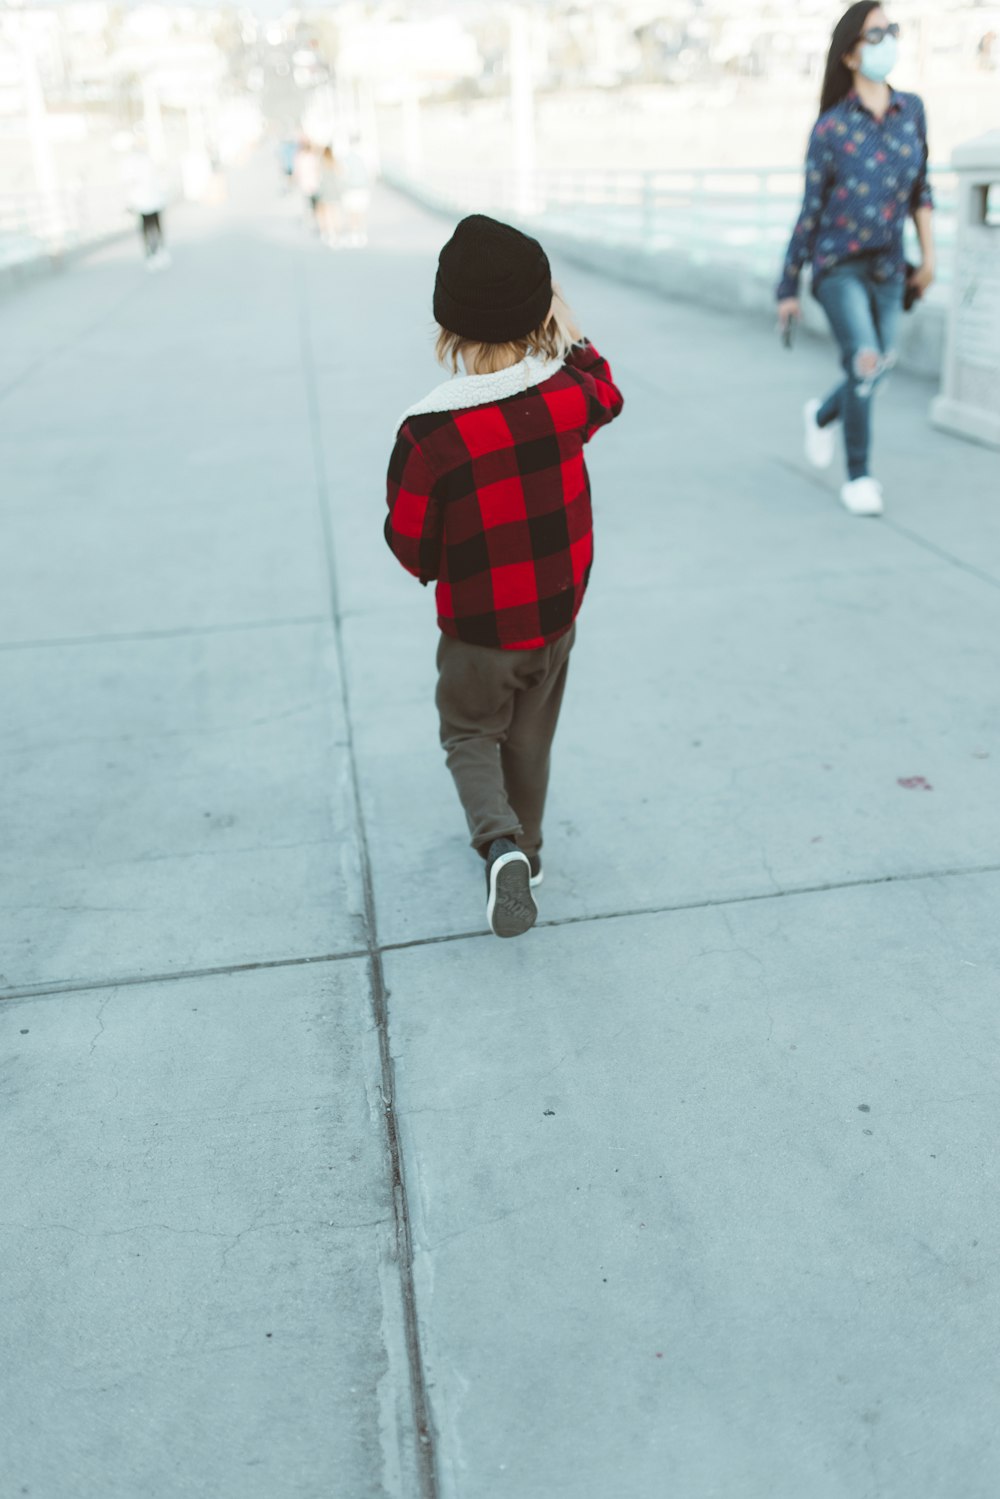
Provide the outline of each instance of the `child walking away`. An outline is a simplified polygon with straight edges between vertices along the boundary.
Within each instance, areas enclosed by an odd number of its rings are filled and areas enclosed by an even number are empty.
[[[164,243],[162,216],[166,205],[166,192],[162,175],[159,168],[140,145],[130,155],[126,167],[130,207],[138,217],[147,270],[161,270],[170,264],[170,257]]]
[[[440,735],[475,847],[486,863],[487,919],[497,937],[514,937],[530,929],[538,916],[532,891],[541,881],[542,824],[554,737],[579,613],[590,574],[593,552],[590,488],[582,449],[596,431],[617,417],[624,403],[606,362],[582,335],[553,283],[548,260],[539,242],[492,218],[475,214],[463,220],[441,252],[434,293],[438,357],[455,376],[403,414],[389,466],[386,540],[401,564],[424,584],[436,579]]]

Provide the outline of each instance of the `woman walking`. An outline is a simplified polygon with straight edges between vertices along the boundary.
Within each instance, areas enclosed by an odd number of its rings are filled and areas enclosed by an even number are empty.
[[[321,155],[319,191],[320,203],[318,212],[321,236],[327,247],[336,247],[340,233],[341,173],[340,164],[335,157],[332,149],[328,144],[323,150]]]
[[[834,423],[842,422],[848,475],[840,495],[847,510],[860,516],[883,513],[882,485],[870,474],[872,393],[895,361],[895,338],[908,284],[911,297],[922,297],[934,279],[933,206],[927,178],[928,155],[924,106],[919,96],[896,91],[886,81],[896,62],[899,31],[882,6],[864,0],[850,6],[834,30],[825,73],[819,116],[809,142],[804,203],[791,239],[778,292],[779,321],[784,329],[800,316],[799,279],[803,264],[811,262],[812,291],[823,307],[840,350],[845,379],[823,400],[810,400],[805,407],[806,451],[809,461],[822,469],[834,460]],[[911,213],[917,226],[922,262],[919,268],[906,267],[903,248],[903,228]]]
[[[309,221],[317,233],[321,232],[321,154],[319,148],[307,140],[300,148],[296,158],[294,169],[294,177],[307,209]]]

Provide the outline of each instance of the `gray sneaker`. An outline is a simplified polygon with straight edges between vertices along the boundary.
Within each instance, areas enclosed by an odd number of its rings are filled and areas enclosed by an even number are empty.
[[[492,931],[500,938],[516,937],[529,930],[535,923],[538,913],[531,891],[531,867],[527,856],[509,838],[499,838],[491,844],[487,858],[486,876],[488,893],[487,918]]]
[[[539,854],[528,855],[530,870],[530,885],[533,889],[543,883],[544,875],[541,860]]]

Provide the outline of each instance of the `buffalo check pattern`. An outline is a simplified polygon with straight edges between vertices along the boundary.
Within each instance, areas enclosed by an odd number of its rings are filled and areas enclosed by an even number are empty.
[[[402,565],[425,584],[435,579],[438,622],[442,631],[468,643],[509,650],[539,649],[569,631],[581,606],[593,561],[591,496],[583,449],[595,432],[618,416],[624,402],[606,361],[589,342],[582,342],[558,366],[530,359],[494,375],[460,377],[442,386],[407,414],[399,428],[388,471],[386,541]]]

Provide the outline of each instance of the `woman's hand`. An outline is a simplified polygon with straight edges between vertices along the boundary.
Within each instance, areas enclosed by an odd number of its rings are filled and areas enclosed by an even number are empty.
[[[935,271],[933,262],[926,262],[913,271],[908,278],[910,286],[914,288],[919,296],[923,297],[935,279]]]
[[[779,301],[777,309],[779,326],[783,331],[792,321],[797,322],[801,320],[801,310],[799,298],[787,298]]]

